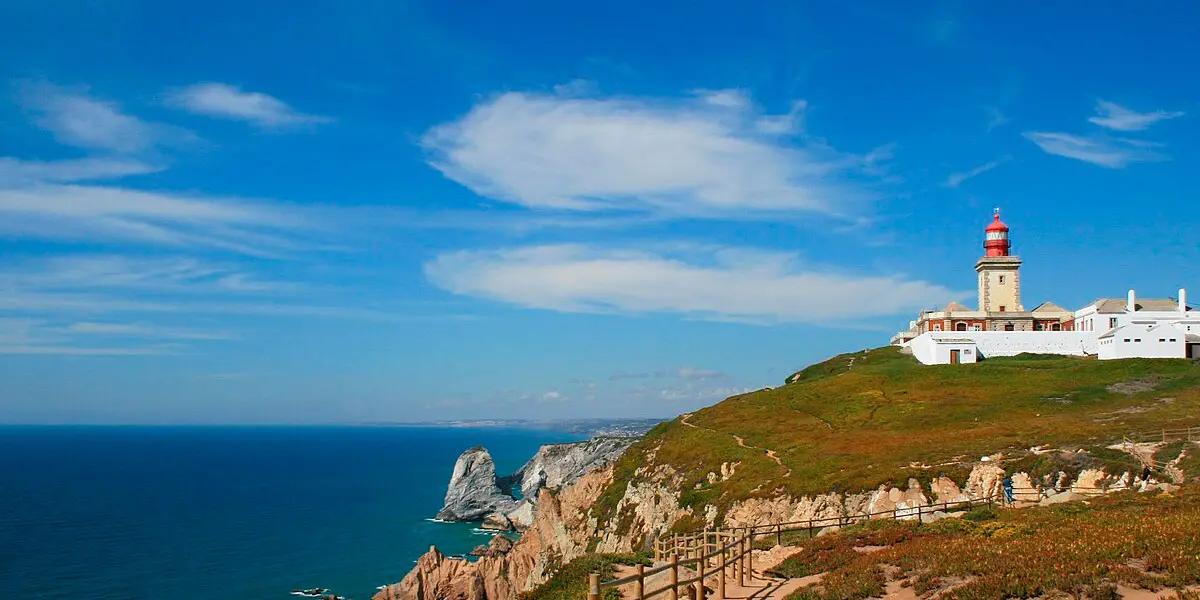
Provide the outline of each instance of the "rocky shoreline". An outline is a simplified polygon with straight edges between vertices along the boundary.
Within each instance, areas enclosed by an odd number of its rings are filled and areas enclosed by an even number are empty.
[[[400,582],[385,587],[372,600],[516,600],[520,594],[547,581],[563,565],[585,554],[596,552],[632,552],[642,549],[681,520],[700,521],[710,526],[733,527],[773,522],[797,521],[893,511],[899,515],[928,505],[1001,496],[1009,484],[1017,490],[1013,500],[1019,505],[1044,505],[1083,499],[1111,491],[1169,489],[1173,486],[1126,472],[1118,475],[1091,468],[1069,478],[1065,473],[1041,482],[1042,493],[1028,493],[1040,479],[1020,471],[1008,473],[1000,464],[1001,454],[976,461],[962,485],[946,477],[935,477],[925,485],[912,478],[905,487],[888,486],[856,493],[832,493],[800,498],[785,495],[747,499],[733,504],[720,519],[713,505],[697,511],[679,503],[685,482],[668,466],[660,465],[651,473],[640,473],[640,482],[628,485],[616,508],[618,526],[597,522],[590,512],[614,476],[611,464],[593,470],[553,491],[549,486],[539,488],[533,523],[515,543],[494,539],[491,545],[477,549],[478,561],[450,560],[433,546]]]

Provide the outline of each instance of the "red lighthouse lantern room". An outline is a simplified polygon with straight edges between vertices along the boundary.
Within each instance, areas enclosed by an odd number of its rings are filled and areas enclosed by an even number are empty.
[[[1000,220],[1000,208],[994,209],[994,220],[985,229],[985,256],[990,257],[996,257],[1009,256],[1011,244],[1009,238],[1009,227]]]

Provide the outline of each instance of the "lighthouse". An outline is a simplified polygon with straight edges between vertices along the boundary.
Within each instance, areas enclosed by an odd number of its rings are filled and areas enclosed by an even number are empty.
[[[995,208],[993,222],[988,225],[985,229],[985,240],[984,245],[986,257],[998,257],[1009,256],[1011,247],[1009,236],[1009,227],[1000,220],[1000,208]]]
[[[1020,257],[1011,254],[1010,228],[1000,220],[1000,209],[995,208],[993,221],[986,226],[984,232],[984,256],[977,261],[976,268],[978,279],[978,311],[989,313],[1024,312],[1020,299],[1019,270],[1021,263]]]

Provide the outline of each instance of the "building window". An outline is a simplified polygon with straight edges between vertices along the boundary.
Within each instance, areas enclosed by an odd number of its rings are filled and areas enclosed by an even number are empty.
[[[939,324],[933,326],[933,331],[941,331],[941,325]]]
[[[1014,325],[1011,323],[1005,324],[1004,331],[1014,331],[1015,329]]]
[[[1177,341],[1176,338],[1172,338],[1168,341],[1172,342],[1176,342]]]
[[[1051,328],[1055,331],[1060,331],[1061,329],[1061,325],[1059,324],[1054,324]]]
[[[1133,341],[1136,343],[1140,343],[1142,340],[1139,338],[1135,338]]]
[[[1129,343],[1130,341],[1130,339],[1126,338],[1122,341],[1125,343]]]
[[[961,323],[956,324],[956,330],[959,331],[967,331],[967,324],[965,323],[959,322]]]
[[[1006,308],[1004,305],[1000,305],[1002,306],[999,306],[999,311],[1001,312],[1005,312]]]
[[[1040,323],[1035,323],[1035,331],[1042,331],[1044,328],[1043,324],[1039,322]]]
[[[1161,343],[1166,342],[1166,339],[1162,338],[1160,338],[1159,341]]]
[[[1109,327],[1114,329],[1117,325],[1117,318],[1114,317],[1109,319],[1110,323]]]
[[[999,278],[999,284],[1003,285],[1004,283],[1005,285],[1005,275],[1000,275]]]

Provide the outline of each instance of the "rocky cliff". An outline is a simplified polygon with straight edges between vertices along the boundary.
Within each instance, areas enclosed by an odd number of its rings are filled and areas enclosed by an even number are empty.
[[[712,505],[699,510],[681,506],[682,482],[675,471],[662,465],[640,474],[639,483],[628,483],[615,512],[619,523],[600,523],[589,513],[607,486],[613,483],[612,466],[595,469],[556,493],[544,488],[539,491],[535,522],[511,548],[497,540],[477,562],[450,559],[434,548],[420,558],[416,567],[400,582],[383,589],[372,600],[517,600],[519,594],[546,582],[558,567],[588,552],[627,552],[645,549],[654,538],[682,522],[732,527],[887,512],[899,518],[917,518],[917,507],[980,498],[1002,498],[1005,478],[1011,478],[1017,504],[1053,504],[1121,490],[1166,489],[1170,486],[1126,472],[1118,476],[1090,468],[1070,477],[1065,473],[1036,477],[1023,472],[1005,472],[1001,455],[974,463],[962,485],[944,476],[934,477],[925,485],[911,478],[904,487],[888,486],[856,493],[833,493],[796,498],[786,494],[748,499],[734,503],[721,517]]]
[[[494,513],[507,513],[517,508],[519,502],[511,496],[510,490],[499,485],[508,481],[497,479],[494,461],[485,447],[477,446],[466,451],[460,455],[455,464],[445,498],[444,507],[437,513],[437,518],[449,521],[467,521],[480,520]]]
[[[632,437],[599,437],[582,442],[544,445],[527,463],[510,476],[497,477],[494,461],[487,449],[481,446],[466,450],[456,461],[442,509],[438,513],[437,518],[448,521],[470,521],[487,520],[490,527],[506,530],[506,523],[522,530],[534,523],[534,508],[542,488],[557,489],[572,483],[591,471],[611,463],[637,439]],[[519,500],[513,496],[514,484],[518,484],[523,499]]]
[[[632,437],[598,437],[585,442],[543,445],[534,457],[511,476],[514,485],[519,483],[519,489],[524,497],[536,500],[542,487],[556,489],[573,482],[595,468],[607,465],[617,458],[637,440]]]
[[[511,547],[495,538],[486,553],[475,562],[446,557],[435,547],[421,557],[414,568],[398,583],[385,587],[372,600],[516,600],[520,592],[530,589],[548,580],[557,567],[585,554],[595,525],[589,521],[589,510],[612,479],[611,466],[590,472],[557,493],[545,488],[539,491],[535,521]]]

